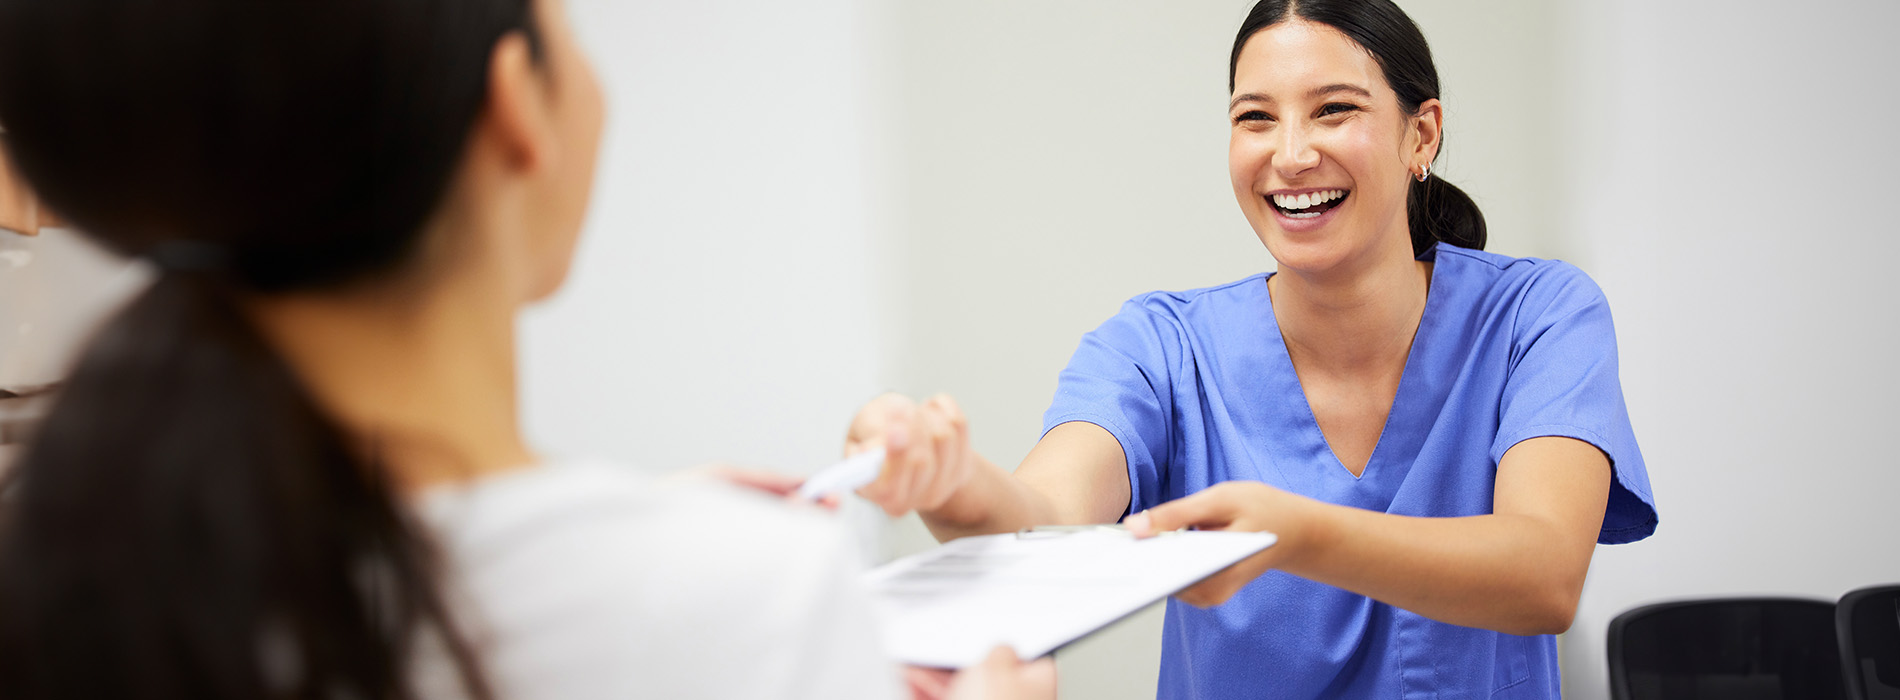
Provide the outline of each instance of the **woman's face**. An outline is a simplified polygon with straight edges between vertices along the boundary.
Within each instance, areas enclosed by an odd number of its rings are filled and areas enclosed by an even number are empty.
[[[1291,19],[1256,33],[1244,45],[1236,66],[1233,100],[1231,107],[1230,174],[1242,212],[1282,268],[1314,273],[1359,268],[1384,255],[1412,255],[1406,220],[1406,196],[1413,173],[1436,152],[1438,101],[1428,101],[1415,116],[1403,113],[1373,56],[1333,27]]]

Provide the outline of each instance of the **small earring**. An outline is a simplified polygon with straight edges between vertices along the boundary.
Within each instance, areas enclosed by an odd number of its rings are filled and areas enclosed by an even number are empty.
[[[1428,162],[1422,166],[1420,171],[1416,176],[1418,182],[1425,182],[1431,174],[1429,173],[1430,163]]]

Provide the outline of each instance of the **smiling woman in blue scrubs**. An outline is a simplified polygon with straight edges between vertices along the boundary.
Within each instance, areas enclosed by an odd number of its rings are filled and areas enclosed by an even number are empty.
[[[1441,144],[1444,114],[1430,52],[1416,26],[1389,0],[1269,0],[1254,7],[1236,39],[1232,65],[1230,173],[1239,205],[1279,269],[1213,288],[1137,296],[1083,341],[1061,378],[1040,442],[1012,475],[969,450],[965,420],[952,400],[881,397],[861,411],[851,428],[850,449],[888,449],[887,471],[862,493],[893,513],[916,509],[940,539],[1046,524],[1126,521],[1137,534],[1186,526],[1276,531],[1280,544],[1169,601],[1159,696],[1166,698],[1557,698],[1560,694],[1554,634],[1570,626],[1595,544],[1638,541],[1657,525],[1647,476],[1620,391],[1614,333],[1603,293],[1580,270],[1563,263],[1485,253],[1483,217],[1468,196],[1429,172]]]

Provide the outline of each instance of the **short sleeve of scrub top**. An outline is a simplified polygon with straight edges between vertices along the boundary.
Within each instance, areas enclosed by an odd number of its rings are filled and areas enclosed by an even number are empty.
[[[1614,331],[1607,302],[1598,287],[1577,268],[1560,262],[1514,258],[1440,244],[1420,258],[1435,263],[1427,303],[1386,425],[1363,473],[1356,477],[1335,458],[1305,399],[1273,314],[1264,274],[1208,289],[1140,295],[1085,338],[1061,375],[1044,430],[1077,420],[1099,425],[1119,440],[1126,458],[1132,510],[1143,510],[1229,480],[1252,480],[1332,503],[1407,516],[1452,517],[1491,513],[1498,460],[1518,442],[1542,436],[1572,437],[1600,448],[1612,463],[1612,486],[1599,543],[1638,541],[1652,533],[1658,522],[1645,466],[1620,392]],[[1555,698],[1560,696],[1554,637],[1523,637],[1444,624],[1345,591],[1271,571],[1221,606],[1203,610],[1170,599],[1164,637],[1160,698]]]

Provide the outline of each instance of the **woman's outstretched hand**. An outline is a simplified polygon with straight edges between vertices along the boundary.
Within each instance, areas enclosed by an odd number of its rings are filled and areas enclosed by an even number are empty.
[[[767,470],[743,467],[722,463],[711,463],[694,467],[680,474],[681,479],[704,479],[718,482],[767,495],[796,506],[812,504],[796,492],[806,479]],[[828,511],[837,511],[842,503],[837,495],[827,495],[814,502],[817,506]]]
[[[1194,494],[1127,517],[1123,523],[1132,535],[1145,538],[1165,532],[1187,528],[1221,531],[1273,532],[1280,538],[1274,546],[1236,563],[1176,595],[1182,601],[1201,607],[1211,607],[1225,602],[1243,587],[1268,570],[1279,567],[1296,550],[1305,546],[1302,524],[1313,502],[1259,482],[1235,481],[1220,483]]]
[[[978,457],[970,447],[967,420],[953,399],[941,394],[921,404],[899,394],[884,394],[864,405],[850,425],[844,449],[847,456],[875,449],[887,450],[887,458],[876,481],[857,492],[878,505],[889,515],[896,516],[915,510],[928,511],[942,507],[974,472]]]

